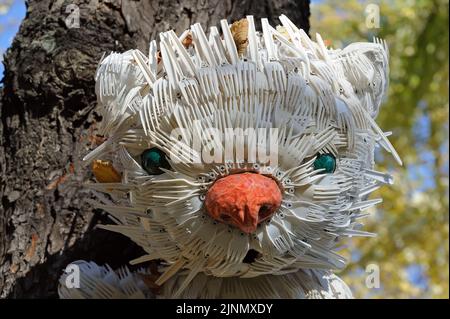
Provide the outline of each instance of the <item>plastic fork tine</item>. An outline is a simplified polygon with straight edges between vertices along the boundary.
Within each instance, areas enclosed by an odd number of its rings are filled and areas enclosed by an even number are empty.
[[[312,41],[309,37],[304,31],[303,29],[298,29],[296,25],[288,18],[283,14],[280,17],[280,21],[281,21],[283,25],[288,24],[290,28],[294,31],[299,39],[299,40],[303,42],[303,47],[309,48],[308,49],[312,52],[310,53],[315,54],[315,50],[314,45]]]
[[[267,18],[263,18],[261,19],[263,34],[264,40],[268,55],[268,59],[269,61],[278,59],[277,58],[277,56],[275,46],[273,40],[273,36],[271,31],[269,27],[269,23]]]
[[[110,57],[108,60],[108,63],[106,67],[106,71],[115,73],[116,72],[115,65],[117,58],[116,54],[115,52],[111,52]]]
[[[403,165],[402,161],[400,157],[390,142],[376,123],[372,118],[372,117],[364,112],[364,115],[368,121],[372,128],[381,138],[385,143],[387,146],[387,151],[389,151],[393,156],[399,165]]]
[[[239,93],[239,88],[238,75],[237,68],[234,66],[226,64],[226,65],[221,66],[218,70],[218,74],[221,76],[219,78],[220,82],[225,89],[227,93],[226,94],[227,97],[234,97],[238,95]]]
[[[327,52],[327,50],[323,40],[320,34],[318,33],[316,33],[316,41],[319,47],[319,51],[323,57],[326,62],[330,61],[330,58]]]
[[[220,65],[223,65],[229,63],[228,59],[227,61],[226,51],[217,28],[215,27],[211,27],[210,32],[210,36],[212,44]]]
[[[166,91],[165,87],[168,86],[167,80],[163,78],[160,78],[155,82],[153,90],[155,98],[155,102],[158,108],[163,108],[165,99],[165,91]]]
[[[149,136],[149,132],[153,130],[154,128],[151,122],[154,116],[153,116],[151,108],[152,108],[152,100],[150,94],[144,101],[142,108],[139,112],[139,113],[143,129],[146,136]]]
[[[182,79],[179,83],[180,90],[186,102],[193,107],[201,103],[200,96],[198,88],[198,83],[194,79],[190,79],[184,78],[186,79]]]
[[[224,19],[220,21],[225,43],[226,49],[227,47],[228,54],[232,64],[237,64],[239,60],[237,49],[232,35],[228,24],[227,20]]]
[[[195,67],[193,62],[182,43],[176,35],[173,30],[172,30],[167,33],[170,41],[173,45],[175,45],[177,51],[179,55],[183,66],[182,70],[186,70],[187,74],[183,72],[183,75],[187,77],[193,77],[195,74]]]
[[[105,66],[105,71],[112,72],[114,73],[116,71],[115,67],[115,63],[116,63],[118,57],[116,52],[112,51],[108,57],[107,63]]]
[[[197,23],[192,26],[191,27],[193,33],[194,41],[196,44],[196,49],[200,54],[200,55],[209,66],[213,67],[217,65],[217,61],[215,59],[214,55],[210,46],[208,42],[205,34],[202,27],[201,27],[200,23]]]
[[[261,61],[258,49],[258,45],[257,41],[256,32],[253,16],[250,15],[246,17],[248,22],[248,37],[250,56],[251,60],[257,64],[259,70],[262,68]]]
[[[140,53],[136,50],[134,50],[132,54],[135,60],[148,84],[149,84],[151,88],[153,84],[156,80],[156,79],[150,70],[147,64],[143,59]]]
[[[300,59],[302,59],[305,64],[306,69],[305,73],[308,77],[309,76],[311,68],[310,63],[310,61],[307,55],[303,50],[299,49],[285,38],[282,34],[272,27],[272,26],[268,25],[269,29],[270,29],[272,34],[285,46],[298,55]]]
[[[155,78],[156,78],[157,70],[157,44],[155,40],[150,41],[149,50],[148,65],[150,69],[150,70]]]
[[[289,35],[293,43],[297,46],[299,50],[304,51],[304,47],[301,42],[301,37],[298,29],[285,15],[281,15],[279,18]]]
[[[100,68],[104,63],[105,62],[106,52],[103,52],[102,57],[101,57],[99,62],[98,63],[96,71],[96,74]]]
[[[157,116],[153,116],[154,114],[159,115],[162,113],[161,109],[159,108],[154,99],[152,99],[150,103],[150,107],[146,109],[147,118],[151,119],[150,120],[150,123],[148,133],[152,132],[150,131],[154,131],[159,127],[159,123],[157,119],[158,118]]]
[[[168,76],[169,82],[171,86],[175,89],[178,85],[178,79],[175,61],[173,61],[169,53],[169,45],[167,45],[165,40],[163,37],[160,42],[161,48],[161,52],[162,58],[164,62],[164,67]],[[162,33],[161,36],[162,38]]]
[[[115,52],[112,51],[108,56],[106,59],[107,59],[107,61],[104,67],[105,71],[112,72],[110,71],[114,72],[114,70],[112,70],[113,66],[113,62],[115,57]]]

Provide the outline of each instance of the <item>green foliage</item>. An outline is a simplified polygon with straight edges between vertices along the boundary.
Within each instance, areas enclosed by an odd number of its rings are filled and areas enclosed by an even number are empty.
[[[353,239],[345,252],[351,260],[348,268],[341,274],[351,285],[356,297],[409,298],[449,298],[449,270],[448,159],[449,65],[448,0],[402,0],[378,2],[380,10],[380,29],[369,29],[366,25],[365,7],[375,1],[350,1],[327,0],[312,4],[311,31],[312,37],[317,31],[333,47],[341,47],[352,41],[371,41],[373,36],[381,37],[387,41],[390,49],[390,86],[388,99],[380,111],[377,121],[384,130],[394,132],[390,139],[405,163],[403,167],[398,167],[388,154],[381,154],[376,169],[392,172],[395,178],[395,185],[381,188],[373,197],[382,197],[384,201],[371,214],[365,221],[367,230],[379,234],[374,238]],[[364,269],[371,263],[379,265],[381,280],[381,289],[368,289],[365,284],[367,274]],[[407,271],[413,267],[423,270],[423,280],[412,280]],[[352,250],[358,253],[351,255]]]

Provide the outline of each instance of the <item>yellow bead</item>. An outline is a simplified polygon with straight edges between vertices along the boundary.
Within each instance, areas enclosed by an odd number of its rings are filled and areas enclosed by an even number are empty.
[[[110,161],[94,160],[92,164],[92,170],[95,177],[98,182],[103,183],[114,183],[121,182],[121,174],[115,169]]]

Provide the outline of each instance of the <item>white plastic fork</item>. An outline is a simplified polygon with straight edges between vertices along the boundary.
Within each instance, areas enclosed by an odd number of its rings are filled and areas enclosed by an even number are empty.
[[[175,49],[179,57],[178,61],[180,74],[178,75],[181,77],[193,77],[195,74],[195,66],[193,62],[181,41],[176,35],[172,29],[171,31],[167,32],[167,36],[173,46],[175,46]]]
[[[159,116],[164,112],[158,108],[154,102],[154,99],[152,95],[146,95],[142,100],[142,106],[139,112],[140,117],[142,126],[144,130],[145,136],[150,136],[150,132],[155,131],[159,124]]]
[[[223,65],[228,63],[231,61],[228,61],[226,54],[226,50],[222,41],[218,30],[217,27],[214,26],[210,28],[210,37],[209,41],[211,44],[219,65]]]
[[[157,71],[157,45],[156,40],[152,40],[149,45],[148,65],[149,68],[155,79],[156,79]]]
[[[236,66],[228,64],[225,64],[217,67],[217,73],[220,87],[223,94],[225,98],[230,98],[235,97],[239,95],[239,85],[238,74]]]
[[[217,62],[214,55],[212,50],[208,42],[205,34],[200,24],[198,23],[191,26],[191,27],[195,49],[199,56],[201,60],[200,62],[200,66],[205,65],[205,64],[211,67],[217,66]]]
[[[148,66],[148,61],[144,60],[145,56],[138,50],[133,50],[132,54],[142,74],[150,87],[152,87],[153,84],[156,80],[156,78]]]
[[[264,69],[267,77],[267,81],[269,85],[270,89],[276,92],[283,92],[285,91],[287,79],[286,78],[286,73],[283,67],[279,61],[276,53],[277,51],[274,44],[273,39],[272,29],[269,24],[267,19],[263,18],[262,21],[263,34],[266,48],[268,61],[264,62]]]
[[[320,102],[317,108],[317,123],[320,129],[327,127],[330,118],[334,118],[336,111],[334,95],[331,86],[320,78],[318,76],[312,75],[310,79],[311,86],[315,88],[317,95],[318,99]]]
[[[285,108],[290,111],[294,114],[299,114],[300,109],[299,104],[301,100],[301,96],[306,86],[306,82],[303,77],[296,72],[290,71],[287,77],[287,83],[285,103]]]
[[[262,66],[260,54],[258,50],[258,39],[257,39],[255,26],[253,16],[250,15],[246,17],[246,18],[248,22],[248,49],[250,56],[250,60],[254,62],[257,66],[258,70],[262,70]]]
[[[172,89],[170,88],[168,80],[162,77],[155,81],[153,88],[153,93],[155,100],[156,107],[159,109],[163,109],[167,108],[165,103],[171,104],[172,96]]]
[[[171,44],[169,42],[165,33],[160,33],[161,42],[160,40],[161,51],[161,55],[164,62],[164,68],[167,74],[169,82],[169,85],[175,92],[178,88],[178,83],[180,79],[182,73],[176,57]]]
[[[279,18],[282,23],[282,24],[287,30],[293,40],[293,42],[297,44],[299,48],[304,48],[309,50],[311,54],[315,54],[315,51],[314,44],[310,38],[308,36],[302,29],[298,29],[296,25],[288,18],[283,13]]]
[[[213,100],[217,99],[220,95],[219,82],[217,74],[216,67],[204,67],[197,69],[197,78],[199,82],[202,92],[208,100]]]
[[[179,83],[179,85],[180,91],[186,103],[187,104],[191,106],[193,108],[197,107],[198,105],[202,103],[202,94],[200,93],[199,86],[198,82],[195,79],[191,78],[183,78]]]
[[[226,47],[230,62],[234,65],[239,61],[239,59],[237,49],[230,30],[227,20],[221,20],[220,22],[224,38],[225,46]]]

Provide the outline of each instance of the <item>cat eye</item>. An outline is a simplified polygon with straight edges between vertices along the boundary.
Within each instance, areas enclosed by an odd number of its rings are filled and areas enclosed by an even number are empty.
[[[314,169],[316,170],[321,169],[326,169],[320,173],[326,174],[324,173],[332,173],[335,171],[336,167],[336,161],[335,157],[331,154],[319,154],[313,164]]]
[[[163,173],[162,168],[166,169],[170,169],[170,165],[168,161],[165,153],[159,149],[155,147],[142,151],[141,158],[141,165],[144,170],[150,175],[159,175]]]

